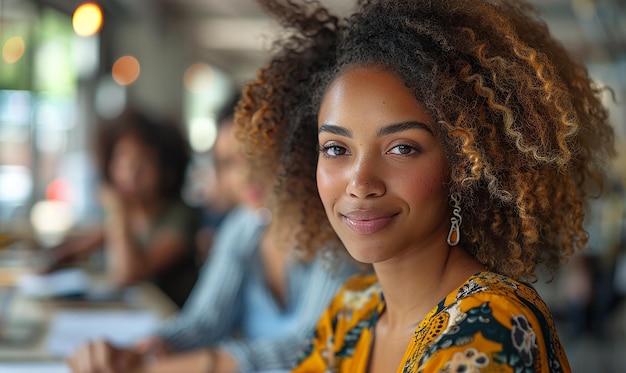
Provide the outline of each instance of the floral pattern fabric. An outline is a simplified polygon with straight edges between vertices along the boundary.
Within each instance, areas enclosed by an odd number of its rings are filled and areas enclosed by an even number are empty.
[[[525,284],[491,272],[481,272],[471,277],[457,289],[452,292],[427,314],[417,327],[397,371],[398,373],[463,372],[512,372],[516,373],[539,372],[571,372],[565,353],[560,343],[550,311],[534,289]],[[366,372],[373,338],[374,327],[385,306],[380,286],[375,276],[358,275],[350,279],[339,292],[319,321],[310,345],[301,354],[298,365],[292,372],[356,373]]]

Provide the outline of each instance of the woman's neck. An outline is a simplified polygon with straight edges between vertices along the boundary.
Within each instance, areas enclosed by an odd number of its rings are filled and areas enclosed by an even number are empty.
[[[157,198],[150,198],[148,199],[136,199],[127,201],[127,210],[131,216],[137,217],[141,217],[145,219],[152,220],[158,216],[159,216],[161,212],[164,205],[164,200]]]
[[[398,330],[408,329],[412,331],[433,307],[472,275],[483,270],[483,266],[459,247],[446,247],[416,252],[407,252],[388,261],[374,264],[374,268],[380,283],[385,299],[385,320],[388,328]]]

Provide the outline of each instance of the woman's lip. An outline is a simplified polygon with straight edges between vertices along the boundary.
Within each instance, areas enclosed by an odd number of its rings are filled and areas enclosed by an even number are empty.
[[[342,214],[342,217],[348,227],[357,233],[362,234],[372,234],[377,232],[383,229],[389,225],[395,215],[379,217],[370,219],[361,219],[353,218]]]

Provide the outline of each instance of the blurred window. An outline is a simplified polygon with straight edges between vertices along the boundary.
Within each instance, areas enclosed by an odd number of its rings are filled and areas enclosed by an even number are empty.
[[[85,200],[76,194],[85,190],[89,178],[85,176],[89,167],[86,162],[81,162],[82,167],[67,168],[67,158],[87,158],[85,130],[77,127],[79,79],[80,49],[83,44],[73,32],[71,16],[47,7],[36,7],[29,1],[5,2],[0,19],[0,47],[2,51],[0,62],[0,229],[29,224],[30,209],[34,202],[46,198],[47,187],[62,175],[70,184],[77,181],[83,185],[72,185],[76,195],[65,194],[79,205]]]

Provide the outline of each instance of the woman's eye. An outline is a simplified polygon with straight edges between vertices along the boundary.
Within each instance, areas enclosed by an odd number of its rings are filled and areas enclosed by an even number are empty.
[[[389,153],[393,154],[402,155],[407,155],[415,153],[417,151],[415,147],[408,145],[397,145],[390,150]]]
[[[320,151],[325,155],[331,157],[335,157],[348,154],[347,149],[341,146],[335,145],[327,145],[329,146],[324,146],[320,148]]]

